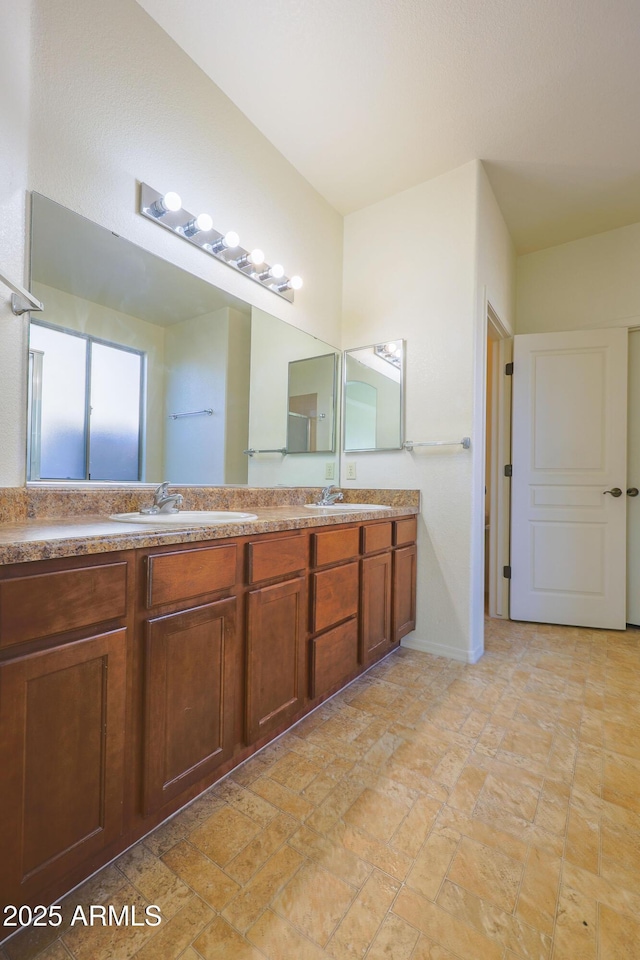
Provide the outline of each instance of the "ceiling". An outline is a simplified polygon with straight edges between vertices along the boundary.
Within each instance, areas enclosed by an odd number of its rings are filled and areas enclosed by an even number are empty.
[[[482,159],[517,248],[520,254],[640,221],[640,9],[638,0],[335,0],[142,0],[138,1],[313,186],[341,213],[347,214],[477,158]]]

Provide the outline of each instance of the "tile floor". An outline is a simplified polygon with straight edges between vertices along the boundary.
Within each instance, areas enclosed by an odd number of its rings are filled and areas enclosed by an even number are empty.
[[[159,928],[74,928],[24,932],[6,945],[2,960],[235,960],[548,960],[639,960],[640,940],[640,631],[621,633],[487,621],[487,655],[472,667],[402,648],[104,870],[63,902],[66,920],[77,903],[160,905],[164,919]]]

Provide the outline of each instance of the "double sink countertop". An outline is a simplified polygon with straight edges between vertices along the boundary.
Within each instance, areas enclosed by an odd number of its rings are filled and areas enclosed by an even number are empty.
[[[161,521],[142,524],[110,520],[109,514],[136,511],[150,503],[149,488],[131,487],[96,489],[60,487],[25,488],[0,490],[0,564],[94,554],[131,549],[202,541],[405,516],[419,513],[419,492],[411,490],[344,490],[345,499],[362,506],[353,511],[327,512],[307,509],[305,505],[319,498],[320,488],[228,488],[183,487],[175,485],[170,491],[184,494],[184,510],[223,510],[246,511],[258,516],[253,520],[192,525],[173,522],[169,527]],[[367,503],[384,505],[385,509],[366,509]]]

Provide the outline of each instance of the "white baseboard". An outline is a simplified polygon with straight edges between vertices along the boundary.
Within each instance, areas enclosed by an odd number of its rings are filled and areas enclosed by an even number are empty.
[[[409,636],[402,639],[401,646],[411,649],[432,654],[467,663],[476,663],[480,658],[484,651],[480,648],[470,651],[464,651],[459,648],[448,645],[420,639],[414,636]]]

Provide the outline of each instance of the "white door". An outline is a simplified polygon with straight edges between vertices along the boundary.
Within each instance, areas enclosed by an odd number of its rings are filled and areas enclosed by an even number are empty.
[[[612,329],[515,336],[514,343],[512,478],[511,593],[511,619],[618,629],[625,629],[626,555],[626,502],[627,328]]]
[[[632,330],[629,336],[629,386],[628,419],[628,463],[627,482],[630,493],[627,502],[627,622],[636,625],[640,625],[640,496],[633,495],[634,488],[640,491],[640,330]]]

